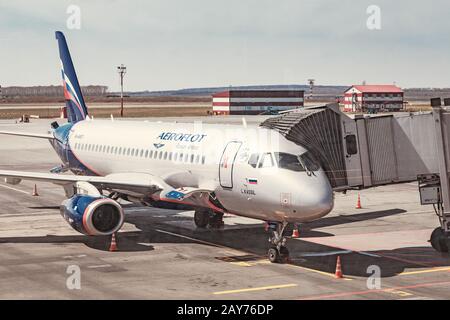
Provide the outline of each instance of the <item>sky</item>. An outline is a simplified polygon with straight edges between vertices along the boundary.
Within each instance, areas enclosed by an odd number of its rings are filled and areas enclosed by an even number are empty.
[[[122,63],[126,65],[125,90],[163,90],[200,87],[276,84],[306,84],[307,79],[314,78],[317,85],[377,84],[396,84],[402,87],[450,87],[450,2],[443,0],[396,0],[278,0],[150,0],[42,0],[38,1],[20,0],[0,0],[0,86],[20,86],[60,84],[60,65],[54,31],[59,30],[65,33],[81,85],[98,84],[107,85],[111,91],[118,91],[120,83],[116,67]],[[79,19],[67,10],[75,5],[80,11]],[[374,4],[379,9],[379,13],[369,10]],[[80,22],[79,29],[73,28],[75,20]]]

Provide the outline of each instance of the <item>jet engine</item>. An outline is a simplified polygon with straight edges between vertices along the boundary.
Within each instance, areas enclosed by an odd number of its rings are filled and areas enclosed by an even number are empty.
[[[88,235],[109,235],[118,231],[122,226],[124,222],[124,213],[122,208],[119,203],[109,198],[102,196],[75,195],[72,197],[64,201],[60,207],[60,212],[63,217],[74,229],[83,234]]]

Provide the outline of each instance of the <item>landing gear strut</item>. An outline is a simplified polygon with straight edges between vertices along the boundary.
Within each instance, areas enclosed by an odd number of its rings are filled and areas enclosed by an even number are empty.
[[[205,208],[199,208],[195,210],[194,219],[194,221],[195,225],[199,228],[206,228],[208,227],[212,229],[218,229],[223,227],[224,226],[223,217],[223,213],[218,212],[214,212],[213,210]]]
[[[440,177],[438,174],[424,174],[422,175],[418,175],[418,180],[421,203],[423,205],[432,204],[435,212],[439,220],[440,226],[433,231],[430,238],[431,245],[437,252],[450,254],[450,214],[448,210],[444,210],[444,201],[442,187]]]
[[[286,246],[285,247],[287,238],[283,234],[285,229],[288,224],[286,221],[281,223],[269,223],[269,228],[271,235],[269,238],[270,248],[269,246],[268,255],[269,261],[273,263],[283,263],[288,262],[289,258],[289,252]]]

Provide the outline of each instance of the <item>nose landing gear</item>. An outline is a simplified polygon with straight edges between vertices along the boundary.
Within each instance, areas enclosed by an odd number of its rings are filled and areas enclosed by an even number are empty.
[[[287,222],[283,222],[279,223],[269,223],[269,229],[272,233],[269,239],[270,246],[268,252],[268,257],[270,262],[275,263],[284,263],[288,262],[289,258],[289,252],[286,245],[287,238],[283,234],[285,229],[288,224]]]

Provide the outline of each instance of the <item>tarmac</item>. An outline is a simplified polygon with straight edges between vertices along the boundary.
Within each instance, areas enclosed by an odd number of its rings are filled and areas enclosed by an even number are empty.
[[[194,227],[192,211],[168,210],[123,203],[127,221],[117,237],[118,252],[109,252],[110,237],[88,237],[75,232],[59,215],[59,206],[65,197],[61,187],[47,183],[37,183],[38,196],[32,196],[34,182],[24,181],[18,185],[9,185],[0,181],[0,299],[262,299],[450,299],[450,257],[433,251],[428,241],[431,233],[439,224],[432,207],[420,205],[417,184],[411,183],[379,187],[360,191],[362,209],[356,209],[357,191],[335,194],[335,208],[329,215],[317,221],[300,225],[300,238],[287,241],[292,258],[288,264],[271,264],[266,258],[268,234],[264,230],[264,224],[256,220],[226,215],[224,230],[201,230]],[[60,163],[47,140],[21,137],[0,136],[0,169],[46,172]],[[12,130],[42,133],[48,131],[51,119],[32,120],[29,124],[15,124],[13,120],[0,120],[0,130]],[[204,117],[207,122],[242,122],[240,117]],[[334,274],[338,255],[342,263],[343,279],[337,279]],[[77,270],[79,288],[73,286],[73,270]],[[263,117],[247,117],[247,122],[260,121]],[[193,120],[186,117],[179,122]]]

